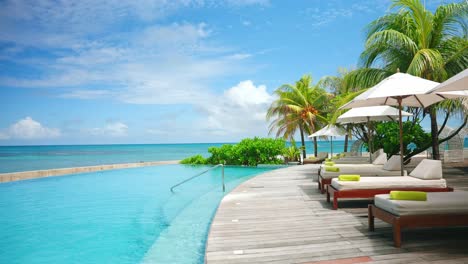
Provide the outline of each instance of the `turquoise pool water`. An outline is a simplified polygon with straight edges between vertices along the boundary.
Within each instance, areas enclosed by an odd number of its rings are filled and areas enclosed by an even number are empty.
[[[221,169],[217,168],[176,189],[174,195],[169,191],[170,186],[208,168],[201,166],[168,165],[161,166],[116,170],[6,183],[0,184],[0,263],[203,263],[206,238],[210,223],[218,205],[224,194],[221,189]],[[272,168],[225,167],[226,191],[230,191],[242,182],[257,174],[271,170]]]

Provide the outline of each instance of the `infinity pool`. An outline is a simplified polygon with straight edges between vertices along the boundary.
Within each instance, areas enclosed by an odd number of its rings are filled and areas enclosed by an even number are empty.
[[[217,207],[224,194],[221,187],[221,168],[215,169],[177,188],[174,193],[169,192],[170,186],[208,168],[201,166],[167,165],[161,166],[106,171],[7,183],[0,184],[0,263],[172,263],[203,263],[206,237],[209,227]],[[226,192],[230,191],[242,182],[257,174],[274,169],[266,168],[225,167]]]

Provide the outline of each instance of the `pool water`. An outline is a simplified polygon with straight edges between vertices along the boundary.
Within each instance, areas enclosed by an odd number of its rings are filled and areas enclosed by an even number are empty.
[[[169,187],[208,168],[203,166],[168,165],[97,172],[6,183],[0,184],[0,263],[203,263],[204,259],[205,243],[210,224],[218,205],[224,194],[221,187],[221,168],[215,169],[175,189],[175,193],[170,192]],[[256,175],[274,169],[268,168],[225,167],[226,192],[230,191],[242,182]]]

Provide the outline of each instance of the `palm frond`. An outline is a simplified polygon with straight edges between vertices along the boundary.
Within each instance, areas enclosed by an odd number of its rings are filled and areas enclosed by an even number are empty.
[[[468,19],[468,3],[466,2],[464,3],[453,3],[439,6],[436,10],[434,15],[433,26],[432,40],[431,47],[435,47],[439,45],[442,40],[448,36],[451,37],[457,37],[461,34],[461,35],[466,37],[468,34],[467,17]]]
[[[349,72],[343,79],[343,85],[345,93],[357,91],[374,86],[379,82],[395,72],[389,72],[382,69],[372,68],[362,68]]]
[[[415,25],[418,32],[415,39],[417,43],[419,48],[424,49],[430,47],[433,27],[433,16],[431,12],[427,11],[423,5],[420,0],[395,0],[392,6],[395,7],[399,7],[403,10],[407,10],[411,13],[411,17]]]
[[[417,52],[408,68],[407,73],[417,76],[432,80],[439,81],[446,79],[446,73],[444,69],[444,61],[439,51],[432,49],[422,49]]]

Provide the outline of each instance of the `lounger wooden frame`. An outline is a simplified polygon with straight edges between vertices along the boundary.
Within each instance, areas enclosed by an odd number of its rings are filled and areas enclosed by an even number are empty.
[[[468,214],[440,214],[418,215],[412,215],[398,216],[388,212],[374,205],[369,205],[368,210],[368,225],[369,231],[374,231],[374,218],[377,218],[392,225],[393,231],[394,246],[398,248],[401,247],[401,239],[402,237],[401,232],[402,228],[432,227],[459,226],[468,226]]]
[[[373,199],[375,195],[382,194],[387,194],[391,192],[389,191],[394,191],[398,190],[403,191],[413,191],[436,192],[452,192],[453,188],[449,187],[443,188],[422,188],[412,187],[402,188],[380,189],[365,189],[343,190],[338,190],[331,185],[327,185],[327,202],[330,202],[330,196],[333,196],[333,208],[334,210],[338,209],[338,198],[364,198]]]
[[[328,185],[330,185],[332,180],[330,177],[330,179],[326,179],[321,175],[319,175],[318,180],[318,189],[322,192],[320,193],[325,193],[326,190]],[[319,171],[320,173],[320,170]]]

